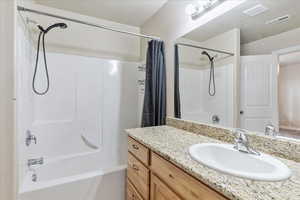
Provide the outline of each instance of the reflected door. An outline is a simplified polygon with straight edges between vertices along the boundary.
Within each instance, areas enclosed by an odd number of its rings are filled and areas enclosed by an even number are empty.
[[[240,114],[240,127],[249,130],[253,131],[264,132],[265,126],[271,123],[278,128],[277,109],[277,84],[276,63],[272,55],[264,55],[260,56],[241,56],[241,94],[240,103],[241,107]]]

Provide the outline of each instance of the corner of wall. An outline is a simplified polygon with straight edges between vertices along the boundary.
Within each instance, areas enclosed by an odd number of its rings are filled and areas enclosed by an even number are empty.
[[[15,49],[16,15],[16,0],[2,0],[0,3],[0,45],[0,94],[0,135],[0,175],[1,179],[0,184],[0,199],[11,200],[16,200],[17,196],[17,166],[16,162],[17,158],[16,151],[16,144],[15,119],[15,100],[14,87],[15,54],[16,48]]]
[[[235,28],[233,31],[234,31],[235,35],[235,46],[234,50],[235,58],[235,65],[234,84],[233,82],[234,88],[234,93],[233,97],[234,101],[233,103],[234,107],[233,112],[233,127],[239,127],[240,121],[239,113],[240,109],[240,60],[241,48],[240,29]]]

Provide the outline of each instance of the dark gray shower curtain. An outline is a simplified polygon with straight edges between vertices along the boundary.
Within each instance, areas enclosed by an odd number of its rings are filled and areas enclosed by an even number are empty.
[[[181,118],[181,107],[180,98],[179,81],[179,52],[178,45],[175,45],[175,58],[174,63],[175,61],[174,70],[174,114],[175,118]]]
[[[152,40],[148,43],[148,47],[146,63],[146,71],[145,90],[144,103],[143,107],[142,120],[142,127],[165,125],[166,121],[166,73],[165,58],[164,45],[163,41]]]

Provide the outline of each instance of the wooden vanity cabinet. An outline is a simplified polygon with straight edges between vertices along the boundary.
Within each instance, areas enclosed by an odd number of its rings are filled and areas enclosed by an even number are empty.
[[[152,172],[151,177],[151,186],[150,184],[151,190],[150,199],[153,200],[183,200],[174,192],[164,183],[155,175]]]
[[[129,154],[128,159],[127,180],[127,200],[228,200],[228,199],[188,174],[173,164],[149,149],[135,140],[129,137],[128,140],[128,150]]]

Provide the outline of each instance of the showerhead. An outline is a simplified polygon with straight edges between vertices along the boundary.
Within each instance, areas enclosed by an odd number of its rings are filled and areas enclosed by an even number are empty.
[[[46,34],[48,32],[52,29],[58,27],[64,29],[68,28],[66,27],[68,26],[64,23],[57,23],[55,24],[54,24],[48,27],[45,31]]]
[[[208,60],[212,61],[214,58],[215,57],[211,57],[208,53],[209,52],[204,51],[200,54],[205,55],[210,59]]]
[[[68,28],[67,27],[67,24],[63,23],[56,23],[50,26],[46,29],[45,30],[42,26],[38,25],[37,25],[40,30],[46,34],[47,33],[54,28],[58,27],[64,29]]]

